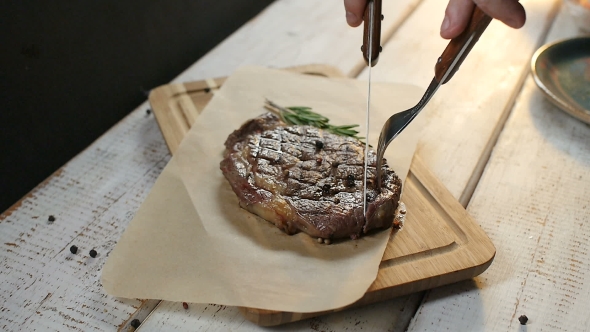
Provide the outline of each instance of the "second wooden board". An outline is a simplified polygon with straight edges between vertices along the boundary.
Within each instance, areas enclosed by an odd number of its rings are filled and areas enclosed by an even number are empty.
[[[415,156],[405,183],[403,200],[407,207],[406,223],[402,230],[394,233],[387,244],[377,277],[363,298],[346,308],[375,302],[471,278],[483,272],[491,263],[495,254],[495,249],[488,237],[444,186],[426,167],[419,157]],[[162,86],[152,91],[149,100],[171,152],[175,152],[182,139],[214,93],[224,83],[224,78],[181,84],[174,84]],[[260,325],[266,326],[282,324],[320,315],[329,312],[299,313],[272,311],[253,308],[240,308],[246,318]],[[329,67],[321,66],[305,66],[293,70],[308,74],[317,74],[327,76],[338,76],[337,72]]]

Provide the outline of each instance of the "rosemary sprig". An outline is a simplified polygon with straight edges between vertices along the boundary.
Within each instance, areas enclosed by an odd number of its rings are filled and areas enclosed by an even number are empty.
[[[351,137],[360,140],[365,139],[356,135],[360,132],[354,129],[360,126],[358,124],[335,126],[329,123],[329,119],[326,117],[312,111],[311,107],[300,106],[282,107],[267,99],[265,106],[268,109],[278,114],[285,123],[292,125],[308,125],[329,131],[334,134]]]

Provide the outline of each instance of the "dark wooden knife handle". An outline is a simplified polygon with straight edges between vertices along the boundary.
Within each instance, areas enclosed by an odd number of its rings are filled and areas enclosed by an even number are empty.
[[[458,36],[451,40],[442,54],[439,58],[435,66],[435,77],[439,83],[440,82],[455,59],[459,56],[458,61],[452,70],[442,84],[444,84],[448,82],[459,68],[465,58],[469,53],[491,21],[493,19],[476,6],[466,29]],[[470,43],[461,55],[458,54],[467,42]]]
[[[383,18],[382,13],[382,0],[369,0],[367,3],[364,14],[364,23],[363,44],[361,48],[365,62],[369,66],[369,52],[371,55],[371,66],[375,66],[377,64],[381,48],[380,38],[381,36],[381,22]],[[373,42],[370,49],[367,45],[369,45],[369,37],[372,30],[373,34]],[[372,25],[371,22],[371,13],[370,6],[374,7],[372,14]]]

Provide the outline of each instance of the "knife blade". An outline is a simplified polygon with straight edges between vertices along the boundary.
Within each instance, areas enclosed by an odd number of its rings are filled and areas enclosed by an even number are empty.
[[[363,180],[363,212],[366,216],[367,206],[367,179],[368,157],[370,108],[371,90],[371,68],[376,65],[382,48],[380,43],[381,27],[381,22],[383,18],[381,0],[368,0],[364,14],[363,44],[361,48],[365,62],[369,68],[368,81],[367,104],[365,118],[365,130],[366,128],[365,139],[366,143],[365,148]]]

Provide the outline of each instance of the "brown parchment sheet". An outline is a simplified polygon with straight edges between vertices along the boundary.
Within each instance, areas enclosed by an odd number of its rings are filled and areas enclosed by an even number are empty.
[[[360,238],[324,246],[305,234],[287,235],[268,222],[240,208],[237,198],[219,168],[227,136],[247,120],[266,112],[263,108],[265,97],[283,106],[307,106],[328,117],[334,125],[359,124],[364,137],[367,82],[350,79],[331,79],[256,67],[245,67],[236,71],[224,84],[198,118],[177,151],[156,182],[150,193],[107,260],[102,272],[102,284],[108,293],[118,297],[206,303],[295,312],[317,312],[346,306],[361,298],[377,276],[378,269],[391,229]],[[412,85],[372,83],[370,144],[376,147],[381,126],[390,115],[416,105],[424,90]],[[403,179],[408,171],[422,125],[418,118],[391,144],[386,154],[389,164]]]

